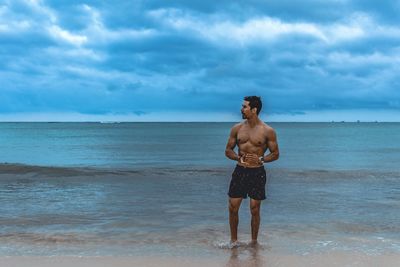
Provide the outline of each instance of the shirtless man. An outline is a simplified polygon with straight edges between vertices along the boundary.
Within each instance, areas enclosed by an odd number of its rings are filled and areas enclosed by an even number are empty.
[[[257,239],[260,222],[260,209],[261,201],[266,198],[265,194],[266,174],[263,164],[267,162],[271,162],[279,158],[279,152],[275,130],[264,123],[258,117],[262,107],[262,103],[260,97],[254,96],[248,96],[244,98],[241,111],[244,121],[233,126],[231,130],[225,152],[225,155],[230,159],[237,161],[237,165],[233,173],[229,188],[229,218],[231,237],[231,245],[235,246],[237,244],[238,212],[243,198],[250,197],[251,222],[251,232],[252,244],[257,244]],[[238,145],[238,154],[235,153],[234,148]],[[264,157],[267,148],[270,153]]]

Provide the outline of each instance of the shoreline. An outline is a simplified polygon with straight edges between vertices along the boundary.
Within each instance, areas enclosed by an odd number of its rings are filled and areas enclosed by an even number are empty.
[[[52,266],[65,267],[69,266],[82,267],[104,267],[108,266],[121,267],[143,266],[150,267],[162,266],[167,267],[178,267],[182,266],[199,267],[205,266],[212,267],[217,267],[221,266],[228,267],[233,267],[237,266],[246,267],[261,267],[266,266],[270,267],[279,266],[295,267],[308,266],[322,266],[326,267],[347,266],[382,266],[391,267],[397,266],[400,261],[400,254],[374,255],[370,255],[354,252],[330,252],[318,254],[299,255],[281,254],[274,254],[268,253],[265,255],[247,255],[237,254],[232,251],[231,256],[210,258],[198,257],[146,256],[0,256],[0,266],[7,266],[18,267],[22,266],[41,267],[48,267]]]

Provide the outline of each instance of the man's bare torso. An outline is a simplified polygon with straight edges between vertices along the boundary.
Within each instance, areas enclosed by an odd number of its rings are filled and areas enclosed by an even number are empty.
[[[268,148],[267,143],[268,142],[267,133],[270,127],[263,122],[261,122],[252,127],[251,127],[247,121],[243,121],[234,127],[238,127],[236,142],[239,149],[238,151],[239,156],[243,158],[238,163],[239,165],[247,167],[257,167],[262,166],[262,162],[258,162],[255,160],[250,160],[250,157],[257,158],[262,157],[267,149]]]

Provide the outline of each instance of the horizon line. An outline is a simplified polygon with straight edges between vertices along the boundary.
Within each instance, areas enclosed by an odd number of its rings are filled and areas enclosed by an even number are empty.
[[[0,123],[94,123],[107,124],[130,123],[237,123],[242,121],[0,121]],[[347,121],[343,120],[339,121],[264,121],[262,122],[275,123],[400,123],[400,121],[380,121],[376,120],[370,121],[363,121],[359,120],[355,121],[351,120]]]

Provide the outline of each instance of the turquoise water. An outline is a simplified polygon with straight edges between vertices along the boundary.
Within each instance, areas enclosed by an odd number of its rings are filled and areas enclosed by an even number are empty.
[[[229,239],[227,204],[227,189],[235,163],[224,157],[225,144],[232,123],[137,123],[111,124],[89,123],[0,123],[1,162],[0,171],[0,255],[141,255],[146,254],[189,255],[219,255],[228,253],[224,246]],[[400,124],[368,123],[274,123],[273,127],[277,130],[281,154],[279,161],[267,165],[267,200],[262,203],[262,221],[259,237],[264,252],[274,251],[303,254],[325,251],[355,251],[376,254],[400,251],[399,207],[400,199],[400,175],[396,161],[400,155],[398,131]],[[243,242],[250,239],[249,202],[245,200],[240,211],[239,237]]]
[[[112,124],[90,123],[0,123],[0,162],[19,163],[44,166],[97,166],[108,167],[169,166],[173,165],[202,166],[229,166],[233,164],[223,156],[229,131],[234,123],[126,123]],[[301,169],[318,169],[341,170],[345,169],[398,170],[397,162],[400,151],[400,123],[270,123],[277,131],[282,158],[270,167]]]

